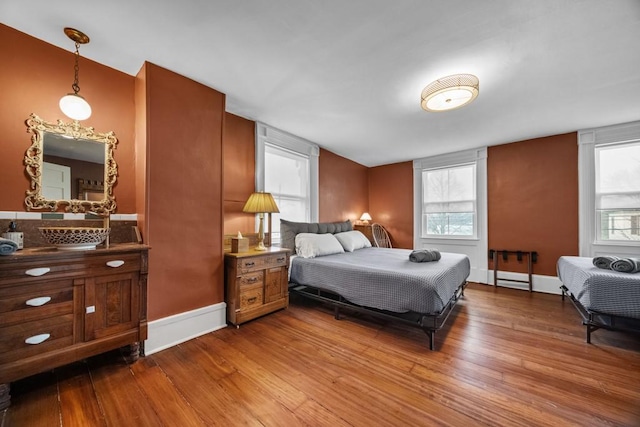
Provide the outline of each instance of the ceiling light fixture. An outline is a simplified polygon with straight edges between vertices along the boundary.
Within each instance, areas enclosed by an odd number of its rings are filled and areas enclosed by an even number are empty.
[[[72,86],[73,92],[62,97],[59,102],[60,108],[65,115],[74,120],[85,120],[91,116],[91,108],[88,102],[81,96],[79,94],[80,89],[78,76],[79,72],[79,45],[88,43],[90,41],[89,37],[79,30],[68,28],[64,28],[64,32],[69,38],[75,42],[75,53],[74,82]]]
[[[421,97],[421,105],[424,110],[434,112],[444,111],[456,109],[468,104],[474,100],[479,94],[479,81],[476,76],[469,74],[456,74],[439,79],[429,84],[423,89]]]

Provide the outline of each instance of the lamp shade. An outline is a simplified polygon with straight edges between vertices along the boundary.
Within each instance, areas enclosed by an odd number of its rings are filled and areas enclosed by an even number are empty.
[[[360,218],[361,221],[371,221],[372,219],[372,218],[368,212],[364,212]]]
[[[458,74],[439,79],[425,87],[421,96],[421,105],[424,110],[432,112],[446,111],[462,107],[473,101],[479,95],[479,81],[476,76],[469,74]]]
[[[245,204],[243,208],[243,212],[252,213],[279,213],[279,210],[275,201],[270,193],[262,192],[254,192],[249,198]]]
[[[65,115],[74,120],[84,120],[90,117],[92,112],[90,105],[83,97],[77,94],[71,93],[62,97],[59,102],[59,106],[61,110]]]

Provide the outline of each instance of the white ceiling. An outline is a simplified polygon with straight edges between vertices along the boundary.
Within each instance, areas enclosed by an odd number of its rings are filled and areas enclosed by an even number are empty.
[[[494,145],[640,119],[640,0],[295,0],[184,0],[180,1],[134,0],[97,1],[1,0],[0,22],[72,52],[75,47],[62,31],[64,26],[76,27],[89,35],[92,41],[80,49],[81,55],[134,76],[147,60],[227,94],[227,111],[264,123],[312,141],[333,152],[370,167],[487,145]],[[472,73],[480,78],[480,96],[470,105],[450,112],[428,113],[420,108],[421,89],[435,79],[457,73]]]

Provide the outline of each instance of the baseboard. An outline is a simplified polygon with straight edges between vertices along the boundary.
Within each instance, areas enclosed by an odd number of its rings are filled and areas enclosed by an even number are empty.
[[[532,290],[537,292],[561,295],[560,287],[563,283],[555,276],[549,276],[532,274]],[[527,281],[529,276],[525,273],[520,273],[499,271],[497,275],[502,279],[521,280]],[[528,283],[517,283],[499,280],[498,285],[502,287],[506,287],[516,289],[528,290]],[[493,270],[488,270],[486,283],[493,286]]]
[[[213,305],[178,314],[152,321],[148,323],[148,338],[145,342],[145,355],[149,355],[213,331],[226,327],[226,303],[222,302]]]
[[[470,282],[483,283],[485,283],[488,276],[488,271],[486,268],[480,269],[475,268],[471,267],[470,274],[467,280]]]

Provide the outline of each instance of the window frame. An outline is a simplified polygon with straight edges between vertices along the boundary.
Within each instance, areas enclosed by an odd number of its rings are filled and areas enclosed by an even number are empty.
[[[414,198],[413,205],[414,211],[413,218],[414,226],[413,230],[414,240],[413,247],[417,249],[424,248],[438,247],[441,251],[465,254],[469,257],[471,268],[470,275],[468,280],[483,283],[489,283],[488,259],[486,254],[488,250],[487,199],[487,147],[480,148],[419,159],[413,161],[414,176],[413,187]],[[463,236],[431,235],[427,237],[422,237],[422,221],[423,189],[422,170],[427,169],[434,169],[451,167],[475,162],[476,205],[475,232],[475,237]]]
[[[478,216],[477,201],[478,197],[477,182],[477,162],[467,162],[452,165],[427,168],[423,168],[421,172],[422,176],[422,183],[421,206],[420,229],[419,233],[421,239],[439,239],[443,238],[450,239],[469,239],[478,240]],[[437,171],[457,169],[468,166],[472,166],[473,191],[474,195],[473,199],[467,200],[460,200],[440,202],[428,202],[425,200],[424,177],[425,173]],[[441,234],[429,234],[425,229],[425,213],[424,209],[428,204],[441,203],[450,203],[452,202],[471,202],[473,206],[473,218],[472,233],[469,235]],[[450,215],[453,212],[442,212]]]
[[[640,121],[632,122],[578,131],[579,167],[579,255],[586,257],[609,255],[626,256],[636,254],[640,245],[640,241],[610,240],[600,240],[598,233],[600,229],[598,222],[600,218],[596,203],[596,147],[608,145],[621,145],[640,142]]]
[[[308,216],[308,222],[318,222],[319,212],[319,146],[304,139],[272,127],[260,122],[256,122],[256,155],[255,159],[256,169],[255,177],[256,181],[255,185],[256,191],[265,191],[265,183],[266,171],[265,164],[266,146],[269,145],[281,150],[291,152],[292,154],[308,158],[309,162],[308,196],[309,204],[307,208]],[[255,220],[257,225],[258,219]]]

